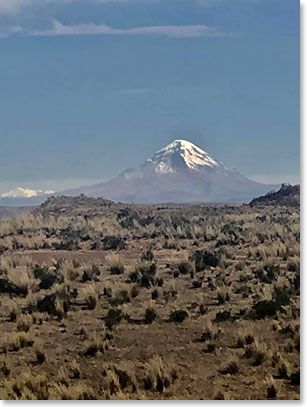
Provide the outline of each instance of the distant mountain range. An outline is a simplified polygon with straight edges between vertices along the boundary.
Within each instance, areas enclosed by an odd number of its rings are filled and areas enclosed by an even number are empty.
[[[0,206],[5,207],[11,207],[34,206],[39,205],[46,199],[50,196],[54,194],[54,191],[49,190],[45,191],[21,187],[16,188],[0,195]]]
[[[1,194],[0,193],[0,198],[4,199],[7,198],[30,198],[40,196],[44,196],[54,194],[54,191],[50,190],[48,191],[36,190],[22,187],[18,187],[8,192]]]
[[[106,182],[63,191],[54,195],[61,195],[76,196],[84,194],[90,197],[103,197],[115,201],[141,203],[177,203],[200,202],[208,203],[229,202],[247,202],[257,196],[265,194],[270,191],[278,189],[280,185],[266,185],[248,179],[235,170],[231,169],[197,146],[186,140],[175,140],[164,148],[158,151],[140,167],[128,169],[116,177]],[[51,191],[39,191],[30,197],[12,196],[12,192],[1,196],[0,205],[11,205],[15,206],[40,204],[46,199]]]

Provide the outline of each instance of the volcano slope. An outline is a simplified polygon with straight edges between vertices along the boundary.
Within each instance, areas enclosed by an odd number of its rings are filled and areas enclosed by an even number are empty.
[[[299,295],[300,289],[299,230],[299,208],[283,206],[186,206],[166,205],[150,206],[115,204],[110,201],[82,196],[76,198],[62,197],[47,200],[38,210],[15,219],[0,221],[0,314],[2,334],[0,340],[0,394],[2,399],[207,399],[299,399],[300,345]]]

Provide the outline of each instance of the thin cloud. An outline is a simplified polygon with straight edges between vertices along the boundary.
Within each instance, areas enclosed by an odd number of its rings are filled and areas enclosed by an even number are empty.
[[[131,28],[117,28],[105,24],[89,23],[84,23],[72,25],[66,25],[54,18],[57,9],[67,5],[73,6],[77,4],[81,4],[81,0],[0,0],[0,15],[1,19],[0,34],[0,38],[4,38],[14,36],[39,36],[43,37],[62,36],[119,35],[131,36],[140,35],[160,36],[172,38],[218,37],[232,37],[237,35],[223,32],[220,28],[208,26],[203,24],[142,26]],[[107,3],[137,4],[142,3],[158,3],[162,0],[88,0],[82,4],[90,6]],[[201,0],[204,1],[224,1],[222,0]],[[40,20],[43,24],[36,24]],[[45,25],[48,20],[50,25]],[[38,29],[33,27],[41,27]]]
[[[69,36],[92,35],[147,35],[162,36],[174,38],[210,37],[216,37],[233,36],[233,34],[224,33],[218,28],[205,25],[183,25],[179,26],[175,25],[151,26],[146,26],[123,29],[114,28],[104,24],[96,24],[92,23],[73,25],[66,25],[56,20],[54,20],[52,29],[33,31],[24,31],[23,34],[33,36]]]
[[[8,27],[4,29],[1,29],[0,27],[0,38],[5,38],[18,34],[22,34],[23,32],[23,28],[20,26],[10,26],[12,27]]]
[[[48,5],[57,4],[60,6],[66,5],[72,3],[81,3],[80,0],[0,0],[0,14],[8,15],[12,15],[17,14],[25,9],[30,8],[41,8]],[[153,3],[159,0],[87,0],[88,5],[95,4],[118,3],[126,4],[149,3]]]
[[[76,0],[0,0],[0,14],[9,15],[13,15],[18,13],[27,8],[43,7],[52,4],[59,4],[63,5],[71,3],[76,2]]]

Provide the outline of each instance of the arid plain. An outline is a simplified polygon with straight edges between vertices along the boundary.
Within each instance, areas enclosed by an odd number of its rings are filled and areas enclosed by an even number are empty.
[[[153,206],[129,205],[81,196],[77,198],[62,197],[49,199],[33,212],[0,222],[0,314],[2,334],[0,340],[0,394],[2,399],[299,399],[300,346],[299,247],[300,241],[299,204],[291,202],[257,202],[251,206],[157,205]]]

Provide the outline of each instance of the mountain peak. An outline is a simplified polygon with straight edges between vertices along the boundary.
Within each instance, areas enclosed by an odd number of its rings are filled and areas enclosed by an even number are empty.
[[[176,169],[180,169],[187,168],[191,170],[199,171],[203,167],[216,168],[224,165],[211,156],[206,152],[194,144],[184,139],[177,139],[162,149],[156,152],[148,162],[156,164],[156,172],[161,173],[171,173],[176,172]]]
[[[176,146],[181,146],[183,148],[189,148],[193,147],[200,148],[196,146],[196,145],[189,141],[184,139],[176,139],[165,147],[164,149],[172,148]]]
[[[236,171],[230,169],[196,145],[184,139],[176,139],[165,147],[156,152],[153,156],[139,167],[130,169],[121,173],[116,177],[106,182],[65,191],[61,194],[72,196],[84,194],[90,197],[103,197],[115,201],[140,203],[195,202],[222,202],[233,201],[237,202],[249,200],[254,196],[268,192],[274,186],[263,185],[248,179]]]
[[[42,195],[47,195],[52,194],[55,192],[53,191],[48,191],[36,190],[28,188],[20,187],[18,187],[8,192],[4,193],[0,195],[0,198],[30,198]]]

